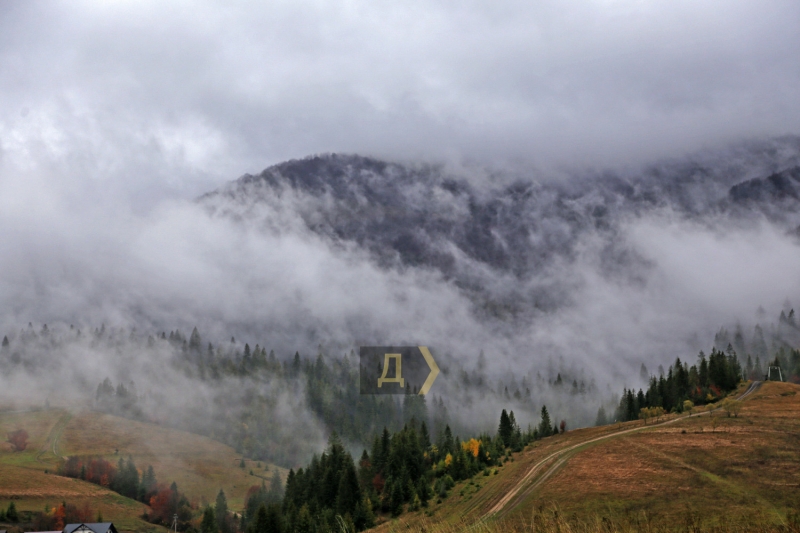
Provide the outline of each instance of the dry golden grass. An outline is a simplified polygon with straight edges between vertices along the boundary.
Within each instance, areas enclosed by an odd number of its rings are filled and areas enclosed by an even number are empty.
[[[698,515],[689,513],[672,522],[658,521],[644,513],[623,519],[610,519],[597,514],[585,516],[581,519],[566,517],[557,506],[533,510],[527,518],[513,518],[489,521],[484,520],[474,521],[461,520],[454,523],[444,523],[426,519],[409,521],[401,518],[386,525],[385,530],[389,533],[586,533],[655,533],[681,531],[692,533],[773,533],[800,532],[800,522],[796,521],[782,525],[777,525],[756,513],[745,523],[725,520],[713,525],[703,524]]]
[[[668,425],[645,425],[640,421],[607,427],[577,430],[539,442],[502,467],[498,476],[476,476],[471,483],[459,484],[445,501],[421,513],[411,513],[377,527],[382,531],[585,531],[687,530],[692,531],[786,531],[792,512],[800,511],[800,386],[768,382],[745,400],[739,418],[730,418],[722,411],[715,412],[716,430],[708,414],[671,418]],[[498,515],[487,514],[503,497],[520,484],[520,491]],[[556,452],[555,458],[545,461],[538,472],[521,483],[530,470]],[[633,427],[641,430],[586,443]]]
[[[131,531],[165,530],[148,524],[139,518],[145,509],[144,505],[125,498],[109,490],[82,481],[58,476],[34,469],[0,463],[0,505],[4,510],[12,500],[19,511],[39,511],[52,508],[64,501],[82,507],[87,504],[94,512],[101,511],[106,519],[113,520],[120,530]]]
[[[800,501],[796,487],[800,472],[800,397],[795,394],[800,387],[788,384],[768,383],[745,401],[739,417],[727,417],[724,412],[713,413],[717,418],[716,429],[709,415],[684,418],[672,424],[599,442],[576,454],[523,505],[517,514],[523,514],[533,506],[557,504],[565,515],[598,514],[610,517],[625,517],[645,513],[652,518],[670,522],[695,513],[712,525],[724,520],[752,521],[754,512],[778,526]]]
[[[72,417],[57,444],[62,455],[100,455],[113,462],[131,455],[140,471],[152,464],[159,482],[176,482],[181,490],[198,503],[213,502],[219,490],[224,489],[231,509],[243,508],[245,494],[250,487],[270,478],[274,467],[262,463],[259,469],[254,461],[247,461],[245,470],[239,467],[241,457],[230,447],[205,437],[190,433],[94,412],[83,412]],[[285,480],[287,471],[278,469]],[[249,474],[252,469],[255,475]]]
[[[137,518],[147,509],[144,505],[92,484],[53,475],[64,455],[100,455],[113,462],[131,455],[140,471],[152,464],[159,482],[170,483],[175,481],[183,492],[198,505],[214,501],[219,490],[223,489],[228,497],[229,507],[235,510],[243,507],[246,490],[272,476],[273,466],[262,464],[260,469],[254,461],[247,461],[245,470],[239,467],[241,458],[232,448],[198,435],[94,412],[71,413],[61,409],[16,413],[0,411],[0,437],[17,429],[25,429],[29,434],[29,446],[24,452],[16,452],[8,445],[0,446],[0,506],[5,508],[12,499],[20,510],[40,511],[65,501],[78,505],[89,504],[92,509],[101,510],[105,519],[114,521],[122,530],[133,531],[163,530]],[[286,471],[280,468],[281,475],[286,476]]]
[[[62,410],[43,410],[27,412],[0,412],[0,440],[4,441],[0,447],[0,454],[14,453],[17,462],[26,462],[41,456],[43,451],[48,448],[48,439],[54,428],[65,414]],[[29,434],[28,446],[23,453],[15,452],[9,443],[5,442],[7,434],[18,429],[24,429]],[[49,467],[44,463],[40,463],[42,470]]]

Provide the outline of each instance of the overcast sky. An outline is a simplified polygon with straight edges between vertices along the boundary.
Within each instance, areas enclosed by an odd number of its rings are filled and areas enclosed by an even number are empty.
[[[628,166],[674,158],[739,141],[800,132],[800,1],[518,1],[271,1],[267,2],[135,1],[70,2],[0,0],[0,327],[55,321],[190,328],[199,324],[209,339],[264,327],[274,338],[283,330],[288,354],[298,324],[334,340],[364,324],[383,345],[389,336],[476,355],[479,349],[539,360],[564,354],[595,363],[598,378],[624,374],[644,359],[653,364],[710,344],[714,329],[741,320],[748,324],[760,304],[775,318],[788,298],[798,299],[800,248],[782,229],[766,225],[741,230],[698,226],[663,213],[626,225],[620,235],[655,265],[644,286],[622,285],[601,275],[590,235],[584,252],[562,275],[576,287],[575,306],[510,339],[476,323],[464,294],[427,271],[383,271],[360,251],[332,249],[326,240],[303,231],[276,237],[229,221],[214,221],[188,201],[235,178],[285,160],[322,152],[357,153],[391,159],[536,169],[533,175]],[[550,346],[550,351],[520,352],[519,346]],[[265,342],[261,331],[251,342]]]
[[[245,3],[110,1],[83,2],[5,1],[0,4],[0,160],[4,170],[0,180],[15,180],[25,173],[48,174],[47,185],[93,201],[112,195],[143,205],[165,196],[193,196],[241,175],[290,158],[331,151],[369,154],[393,159],[468,160],[491,166],[515,164],[548,168],[606,167],[676,156],[739,139],[800,132],[800,5],[795,1],[750,2],[714,1],[541,1],[475,2],[471,1],[335,2],[293,0]]]

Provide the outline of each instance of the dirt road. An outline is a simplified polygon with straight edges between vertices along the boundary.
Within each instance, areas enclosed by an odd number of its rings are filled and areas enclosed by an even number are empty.
[[[483,518],[502,517],[512,510],[529,495],[540,486],[562,466],[566,463],[571,456],[580,451],[579,449],[589,444],[608,439],[615,438],[632,433],[668,425],[692,416],[701,416],[708,415],[719,408],[712,411],[678,417],[659,423],[627,429],[586,440],[551,453],[531,466],[521,480],[510,490],[485,514]],[[760,380],[751,383],[747,390],[736,399],[743,400],[757,390],[761,385]]]

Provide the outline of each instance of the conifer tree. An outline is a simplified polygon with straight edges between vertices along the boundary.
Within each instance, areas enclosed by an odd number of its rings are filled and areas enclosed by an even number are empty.
[[[270,481],[269,498],[271,502],[277,502],[283,499],[284,495],[284,489],[277,467],[273,471],[272,477]]]
[[[601,405],[598,410],[597,417],[596,416],[595,426],[607,425],[608,423],[606,412],[604,406]]]
[[[442,454],[445,455],[448,453],[452,453],[454,445],[452,433],[449,425],[446,425],[443,433],[443,437],[439,447]]]
[[[232,533],[231,532],[228,520],[228,511],[227,500],[223,490],[221,488],[216,498],[215,507],[215,513],[219,532],[222,533]]]
[[[218,533],[218,526],[213,508],[210,505],[205,508],[200,528],[201,533]]]
[[[504,446],[507,447],[511,446],[511,441],[514,428],[508,414],[504,408],[501,413],[499,425],[498,430],[498,434],[503,443]]]
[[[189,340],[189,348],[195,351],[200,351],[202,344],[201,338],[198,331],[196,327],[194,327]]]
[[[7,508],[6,515],[6,519],[8,522],[15,523],[19,521],[19,516],[14,502],[12,500]]]
[[[339,485],[337,489],[336,504],[336,509],[337,513],[343,516],[348,513],[352,516],[354,514],[355,508],[361,497],[358,480],[352,460],[345,462],[342,474],[339,481]]]
[[[427,425],[423,420],[420,427],[420,433],[419,438],[421,447],[425,451],[429,450],[431,446],[431,442],[430,437],[428,430]]]
[[[256,518],[250,525],[248,529],[248,533],[267,533],[267,529],[269,526],[269,516],[267,516],[267,506],[263,502],[256,513]]]
[[[541,421],[538,427],[538,432],[540,437],[546,437],[552,435],[552,424],[549,413],[545,405],[543,405],[541,411]]]
[[[393,481],[390,491],[390,511],[393,517],[399,516],[402,512],[402,508],[404,501],[403,489],[401,484],[401,480],[397,479]]]

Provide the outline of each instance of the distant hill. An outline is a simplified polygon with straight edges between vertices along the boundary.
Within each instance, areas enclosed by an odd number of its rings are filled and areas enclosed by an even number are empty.
[[[508,320],[555,309],[569,303],[569,289],[550,272],[574,260],[587,234],[598,237],[603,274],[635,280],[648,265],[620,236],[620,227],[629,217],[668,208],[687,218],[731,216],[738,220],[763,213],[793,232],[800,226],[799,166],[800,139],[790,137],[769,142],[744,146],[734,152],[652,166],[637,172],[596,174],[546,180],[533,175],[481,172],[481,180],[471,180],[467,171],[454,172],[438,165],[407,165],[354,155],[330,154],[289,161],[268,168],[257,175],[247,175],[199,199],[214,213],[241,219],[259,220],[272,229],[284,229],[299,219],[305,228],[339,245],[356,245],[385,268],[420,268],[436,271],[472,298],[478,312]]]

